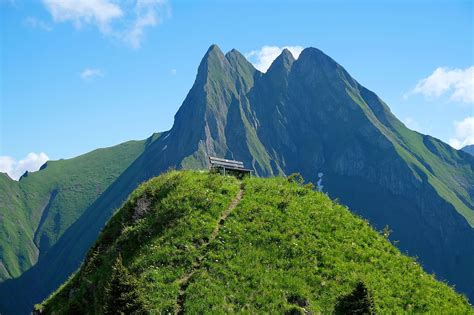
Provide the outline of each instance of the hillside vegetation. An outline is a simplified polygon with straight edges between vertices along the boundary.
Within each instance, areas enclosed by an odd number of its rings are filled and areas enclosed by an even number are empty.
[[[72,159],[47,162],[40,171],[23,176],[18,182],[11,179],[5,174],[0,174],[0,212],[2,216],[0,234],[0,280],[17,277],[23,272],[36,263],[39,257],[44,255],[57,241],[62,235],[82,214],[92,203],[130,164],[143,151],[145,141],[130,141],[120,145],[103,149],[99,149]]]
[[[155,178],[138,187],[123,206],[111,219],[88,254],[80,269],[61,287],[35,310],[40,313],[53,314],[132,312],[147,312],[151,313],[172,312],[202,313],[269,312],[275,313],[340,312],[355,305],[364,305],[369,311],[397,313],[404,312],[473,313],[466,299],[424,271],[416,261],[402,254],[382,235],[371,228],[367,222],[350,213],[347,208],[332,201],[324,194],[312,190],[310,185],[304,185],[300,178],[287,179],[282,177],[266,179],[248,178],[241,182],[234,178],[193,171],[172,171]]]

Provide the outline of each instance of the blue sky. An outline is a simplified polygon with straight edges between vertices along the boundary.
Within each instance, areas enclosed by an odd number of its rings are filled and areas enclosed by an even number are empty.
[[[342,65],[363,85],[376,92],[409,127],[432,135],[456,146],[474,142],[474,92],[473,1],[238,1],[86,0],[57,1],[51,0],[0,0],[1,20],[0,171],[13,171],[21,165],[38,165],[45,159],[69,158],[100,147],[110,146],[130,139],[144,139],[154,132],[168,130],[173,122],[173,117],[193,83],[199,62],[209,46],[215,42],[224,52],[234,48],[245,54],[251,53],[251,61],[257,64],[269,59],[283,46],[318,47]],[[261,50],[263,46],[275,46],[271,49]]]

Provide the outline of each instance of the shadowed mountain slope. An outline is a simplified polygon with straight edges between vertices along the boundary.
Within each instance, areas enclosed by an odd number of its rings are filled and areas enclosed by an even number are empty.
[[[461,150],[470,154],[474,156],[474,145],[468,145],[464,147]]]

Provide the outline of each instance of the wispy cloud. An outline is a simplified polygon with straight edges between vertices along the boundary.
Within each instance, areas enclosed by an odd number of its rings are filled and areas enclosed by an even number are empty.
[[[46,31],[51,31],[53,28],[50,24],[44,21],[38,19],[34,17],[28,17],[23,20],[24,25],[25,25],[31,28],[40,29]]]
[[[465,103],[474,103],[474,66],[464,69],[452,69],[444,67],[439,67],[429,76],[419,81],[413,89],[404,96],[406,98],[411,95],[416,94],[421,94],[430,99],[438,98],[444,95],[447,95],[451,101],[455,101]]]
[[[73,23],[76,28],[80,28],[84,24],[96,24],[102,32],[108,32],[110,28],[109,25],[112,20],[120,17],[124,14],[119,6],[107,0],[72,0],[68,1],[46,0],[42,0],[45,6],[52,16],[54,21],[59,22],[64,22],[69,21]]]
[[[67,1],[47,0],[43,0],[44,5],[51,15],[56,23],[66,22],[70,22],[74,25],[76,29],[80,29],[85,25],[93,25],[97,27],[102,34],[122,41],[136,49],[140,47],[144,37],[146,28],[158,25],[169,15],[170,10],[166,0],[139,0],[123,1],[101,0],[71,0]]]
[[[177,70],[175,69],[171,69],[170,72],[171,75],[176,75],[177,74]]]
[[[474,144],[474,116],[470,116],[460,121],[455,121],[454,124],[455,136],[449,140],[449,144],[456,149],[460,149],[464,146]]]
[[[264,46],[259,49],[246,53],[245,55],[249,60],[256,68],[262,72],[266,72],[272,63],[281,53],[285,48],[289,50],[292,53],[293,57],[297,59],[304,48],[300,46],[285,46],[281,47],[275,46]]]
[[[47,161],[50,159],[46,154],[42,152],[38,154],[33,152],[28,154],[25,158],[18,161],[13,158],[9,156],[0,156],[0,172],[7,173],[12,179],[17,180],[27,171],[31,172],[36,171]]]
[[[103,74],[102,70],[98,69],[90,68],[86,68],[80,73],[80,77],[85,80],[89,80],[95,77],[102,77],[103,75]]]
[[[165,7],[161,12],[160,10],[166,2],[163,0],[138,0],[135,6],[134,11],[135,18],[134,19],[130,26],[117,35],[120,37],[132,47],[136,49],[140,47],[142,40],[144,36],[144,32],[145,28],[151,26],[155,26],[160,23],[161,23],[164,18],[164,16],[169,15],[169,11]]]

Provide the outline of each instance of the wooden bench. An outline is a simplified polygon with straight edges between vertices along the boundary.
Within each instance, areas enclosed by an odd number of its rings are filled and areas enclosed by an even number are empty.
[[[220,172],[224,175],[228,174],[230,175],[234,175],[240,178],[247,175],[251,175],[252,170],[245,168],[242,161],[231,160],[214,157],[209,157],[210,169],[212,171]]]

